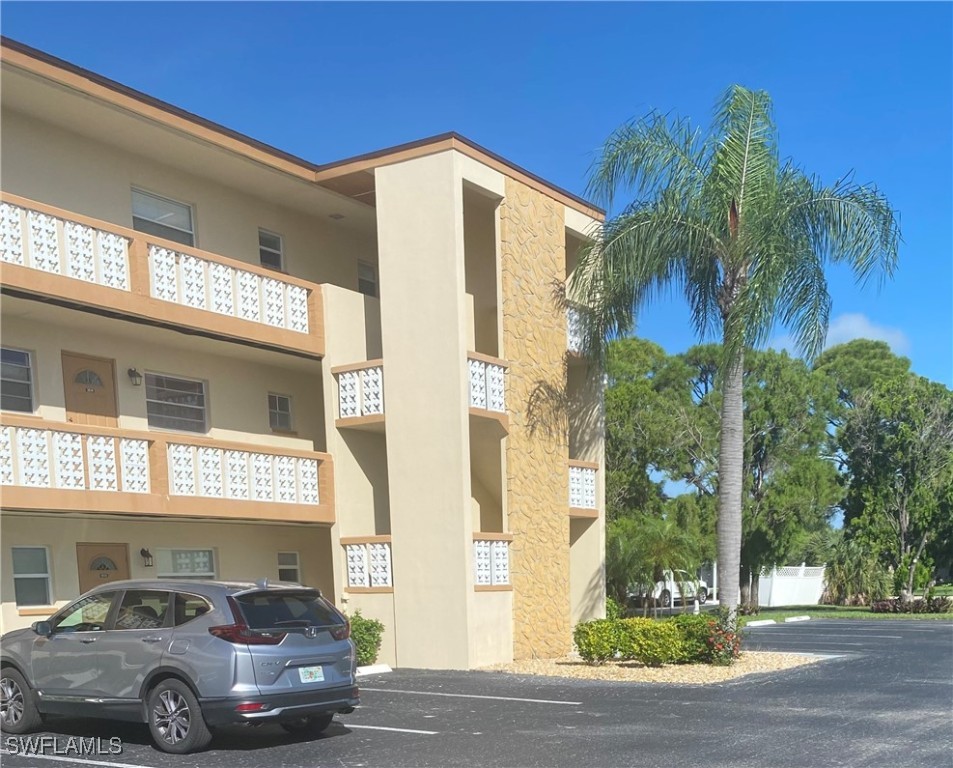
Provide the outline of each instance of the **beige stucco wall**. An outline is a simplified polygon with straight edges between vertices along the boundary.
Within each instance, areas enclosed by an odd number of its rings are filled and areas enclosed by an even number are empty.
[[[325,321],[327,334],[326,356],[322,364],[325,413],[329,414],[325,426],[328,451],[334,455],[336,523],[331,529],[332,555],[338,601],[351,614],[359,610],[362,616],[382,621],[385,629],[378,662],[396,665],[396,625],[393,594],[348,593],[344,550],[340,543],[340,538],[390,534],[390,497],[388,485],[386,439],[384,433],[336,427],[335,422],[338,415],[338,387],[331,368],[382,358],[380,300],[334,286],[324,286]],[[388,404],[385,398],[385,415]]]
[[[513,658],[513,634],[511,630],[513,619],[513,593],[504,591],[481,591],[471,593],[470,658],[470,668],[477,668],[499,663]]]
[[[39,617],[18,615],[14,597],[11,550],[12,546],[47,546],[51,560],[52,589],[56,609],[79,595],[79,581],[75,546],[77,542],[128,543],[132,578],[155,578],[156,568],[145,568],[139,553],[141,547],[150,549],[186,547],[215,549],[216,575],[220,579],[255,580],[262,578],[278,579],[277,555],[278,551],[298,551],[303,583],[320,588],[329,598],[334,595],[329,553],[330,541],[328,529],[316,526],[292,526],[182,521],[167,521],[103,516],[94,518],[69,515],[25,515],[4,512],[0,518],[0,617],[3,631],[29,625]]]
[[[396,655],[399,666],[461,669],[469,667],[469,597],[472,590],[471,500],[468,449],[467,379],[465,373],[466,331],[463,247],[462,188],[451,151],[376,169],[378,231],[382,290],[381,321],[385,367],[384,383],[396,615],[398,631]],[[437,620],[441,632],[432,631]]]
[[[539,423],[529,407],[535,393],[543,391],[562,392],[565,388],[566,327],[564,314],[553,301],[553,280],[564,280],[565,238],[563,208],[549,198],[513,180],[506,179],[506,196],[500,208],[503,315],[503,356],[510,361],[507,390],[510,425],[507,448],[508,526],[513,535],[511,576],[514,592],[514,653],[517,658],[558,656],[568,651],[570,641],[568,475],[568,447],[565,426]]]
[[[40,121],[24,114],[6,109],[1,113],[0,151],[3,158],[0,180],[2,190],[127,227],[132,227],[131,188],[136,187],[192,206],[197,247],[253,264],[259,264],[258,228],[282,235],[286,272],[309,280],[357,289],[357,260],[377,263],[374,232],[359,233],[336,224],[325,216],[313,218],[213,180],[155,162],[144,155],[134,155]]]
[[[53,421],[66,421],[61,354],[63,350],[115,360],[120,428],[147,431],[146,386],[133,387],[126,374],[127,368],[205,380],[207,396],[208,436],[218,439],[309,450],[322,449],[324,444],[322,404],[318,363],[311,363],[312,371],[281,367],[282,355],[269,355],[276,365],[258,364],[226,355],[235,346],[222,342],[202,344],[218,349],[218,355],[188,348],[189,338],[169,331],[99,319],[117,333],[90,332],[80,327],[43,323],[31,318],[3,314],[2,344],[32,351],[34,358],[36,416]],[[292,399],[293,423],[297,436],[272,432],[269,425],[267,396],[269,392],[289,395]]]

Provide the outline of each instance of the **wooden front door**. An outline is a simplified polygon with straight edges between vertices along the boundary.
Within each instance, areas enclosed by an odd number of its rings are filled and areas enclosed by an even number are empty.
[[[76,543],[80,593],[84,593],[92,588],[102,584],[130,578],[128,545],[112,543]]]
[[[115,367],[114,360],[62,352],[62,362],[64,381],[65,403],[68,421],[78,424],[112,427],[117,426],[117,405]]]

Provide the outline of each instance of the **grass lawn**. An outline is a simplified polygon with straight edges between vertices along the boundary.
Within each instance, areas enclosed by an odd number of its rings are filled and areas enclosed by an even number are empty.
[[[866,606],[858,606],[852,607],[842,606],[812,605],[777,608],[762,608],[759,614],[752,616],[745,616],[739,617],[739,623],[743,626],[751,621],[772,619],[781,623],[785,618],[808,615],[813,619],[852,619],[875,620],[953,620],[953,612],[938,614],[908,614],[874,613]]]
[[[953,596],[953,584],[945,584],[945,585],[934,587],[934,596]]]

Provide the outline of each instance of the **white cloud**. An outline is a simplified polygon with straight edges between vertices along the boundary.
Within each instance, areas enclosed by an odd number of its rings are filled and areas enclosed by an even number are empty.
[[[904,355],[910,351],[910,342],[905,333],[899,329],[875,324],[862,313],[850,313],[837,316],[829,325],[826,348],[860,338],[886,341],[894,353]]]
[[[900,329],[879,325],[873,322],[863,313],[848,313],[837,316],[830,322],[825,347],[827,348],[859,338],[885,341],[894,353],[904,355],[909,354],[910,342],[905,333]],[[785,350],[795,355],[795,344],[791,335],[785,334],[774,338],[769,342],[768,347],[778,350]]]

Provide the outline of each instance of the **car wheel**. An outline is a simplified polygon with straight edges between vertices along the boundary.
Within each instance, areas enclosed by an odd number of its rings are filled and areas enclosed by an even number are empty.
[[[189,687],[179,680],[169,679],[161,682],[153,689],[148,698],[149,728],[156,745],[164,752],[182,754],[203,749],[210,742],[212,735],[202,716],[200,705]]]
[[[0,674],[0,728],[5,732],[15,734],[29,733],[37,729],[42,722],[42,717],[36,708],[35,697],[34,693],[20,673],[12,667],[5,667]]]
[[[704,605],[707,601],[707,589],[700,589],[697,594],[699,604]]]
[[[302,717],[292,720],[284,721],[280,723],[281,727],[289,733],[297,735],[312,735],[316,736],[324,732],[329,726],[333,719],[333,713],[325,713],[325,714]]]
[[[666,589],[661,592],[660,597],[660,603],[663,608],[670,608],[672,604],[672,597],[670,591]]]

